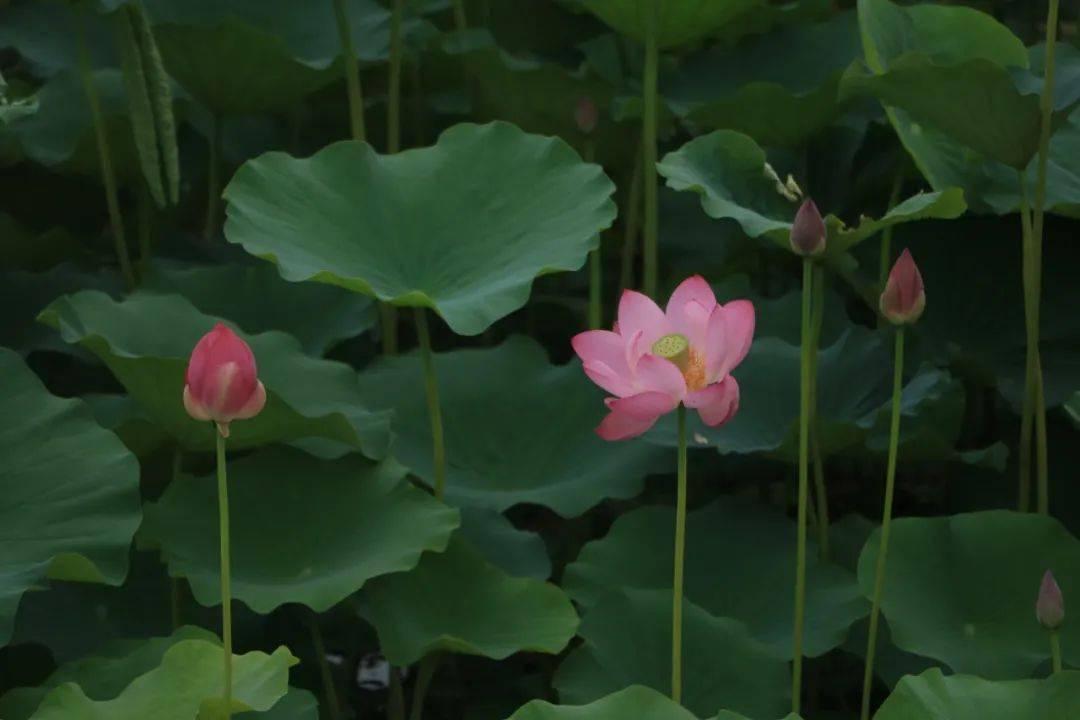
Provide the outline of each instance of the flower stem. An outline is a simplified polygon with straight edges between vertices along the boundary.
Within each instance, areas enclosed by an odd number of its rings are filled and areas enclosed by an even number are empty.
[[[1049,147],[1054,106],[1053,99],[1059,0],[1049,0],[1046,28],[1046,52],[1044,86],[1040,100],[1041,116],[1040,139],[1037,167],[1032,241],[1031,246],[1031,285],[1028,289],[1028,301],[1031,306],[1032,327],[1030,332],[1034,339],[1034,345],[1029,341],[1028,354],[1034,353],[1034,379],[1035,389],[1034,402],[1035,430],[1037,441],[1036,461],[1038,484],[1038,513],[1049,514],[1048,460],[1046,445],[1045,400],[1043,396],[1043,382],[1039,349],[1042,247],[1045,216]]]
[[[313,648],[319,667],[327,709],[330,720],[339,720],[341,716],[338,701],[337,694],[326,652],[325,645],[317,617],[314,613],[309,613],[308,622]]]
[[[207,187],[207,203],[203,234],[204,239],[208,240],[212,239],[216,231],[219,202],[221,193],[220,184],[220,170],[222,150],[222,119],[218,113],[214,112],[211,116],[211,136],[209,140]]]
[[[400,147],[400,125],[401,79],[403,47],[401,26],[404,7],[404,0],[392,0],[392,7],[390,37],[390,51],[388,89],[387,131],[387,152],[391,154],[399,152]]]
[[[677,489],[674,553],[672,648],[672,686],[671,697],[676,703],[681,702],[682,680],[682,621],[686,520],[687,500],[687,463],[686,408],[681,403],[677,409],[678,431]]]
[[[343,56],[343,60],[349,108],[351,137],[355,140],[366,141],[366,133],[363,108],[363,98],[356,55],[353,46],[350,25],[345,5],[345,0],[333,0],[335,15]]]
[[[642,173],[641,150],[637,149],[635,153],[634,168],[632,172],[631,181],[628,191],[620,272],[620,290],[632,288],[634,258],[640,222],[640,212],[642,188]]]
[[[220,567],[223,629],[224,675],[224,710],[226,719],[231,717],[232,685],[232,623],[230,577],[230,543],[229,512],[226,469],[225,438],[220,431],[215,431],[216,439],[217,478],[218,484]]]
[[[1022,280],[1027,338],[1027,350],[1025,368],[1024,394],[1021,411],[1021,426],[1019,444],[1019,477],[1018,508],[1019,512],[1028,512],[1030,508],[1032,459],[1032,431],[1034,411],[1035,383],[1035,351],[1037,347],[1037,339],[1033,336],[1034,322],[1032,317],[1031,286],[1032,259],[1031,255],[1032,233],[1031,212],[1025,173],[1018,173],[1020,192],[1020,210],[1022,234]]]
[[[434,653],[424,657],[420,664],[414,689],[412,704],[410,715],[410,720],[422,720],[424,702],[433,677],[441,658],[440,654]]]
[[[458,32],[462,32],[468,28],[467,19],[465,9],[464,0],[453,0],[453,10],[454,14],[455,28]]]
[[[443,429],[434,360],[425,308],[417,307],[415,311],[417,330],[425,378],[428,410],[432,433],[433,449],[433,468],[435,477],[434,490],[435,497],[441,500],[444,494],[445,482],[445,451]]]
[[[135,280],[124,232],[124,227],[119,205],[117,182],[112,162],[112,158],[99,97],[92,70],[86,42],[85,25],[85,16],[81,14],[77,26],[78,64],[80,76],[87,98],[94,129],[111,230],[122,277],[128,290],[135,288]]]
[[[818,530],[819,556],[825,561],[829,556],[829,522],[828,499],[824,471],[824,464],[820,444],[820,431],[818,409],[818,358],[824,315],[826,277],[823,266],[816,264],[813,275],[813,292],[811,326],[811,371],[810,378],[811,386],[810,409],[810,450],[812,459],[817,511],[816,516],[816,526]]]
[[[813,277],[813,261],[808,257],[803,259],[803,280],[801,324],[800,402],[798,506],[797,513],[797,546],[794,608],[792,694],[792,713],[799,714],[801,705],[803,637],[806,579],[807,510],[809,489],[809,440],[812,355],[811,330],[811,320]]]
[[[656,169],[657,151],[657,95],[658,55],[657,0],[646,0],[646,41],[643,86],[643,136],[642,140],[643,160],[644,203],[643,288],[646,295],[655,298],[658,284],[658,178]]]
[[[862,720],[868,720],[869,716],[873,673],[880,608],[883,592],[895,486],[895,476],[898,451],[904,347],[904,329],[900,326],[896,331],[889,448],[883,513],[880,540],[876,565],[874,591],[870,619],[867,651],[864,670],[861,716]]]
[[[602,325],[602,238],[598,237],[597,247],[589,253],[589,290],[588,323],[589,329],[599,329]],[[595,156],[595,147],[592,139],[586,139],[584,145],[584,161],[593,164]]]
[[[1062,655],[1059,632],[1056,630],[1050,632],[1050,638],[1052,665],[1052,671],[1055,675],[1061,673],[1063,668],[1062,661]]]

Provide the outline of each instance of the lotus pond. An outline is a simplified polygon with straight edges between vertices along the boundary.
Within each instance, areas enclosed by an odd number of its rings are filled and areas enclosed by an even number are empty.
[[[1075,3],[1028,0],[0,0],[0,719],[14,720],[1073,720],[1080,710],[1080,559],[1080,246],[1080,51]]]

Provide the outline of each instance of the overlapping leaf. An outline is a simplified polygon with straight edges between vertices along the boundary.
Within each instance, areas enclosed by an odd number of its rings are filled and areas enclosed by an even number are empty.
[[[443,133],[436,145],[389,156],[378,155],[366,144],[351,142],[334,143],[307,160],[272,152],[243,165],[225,191],[228,207],[226,238],[257,256],[275,261],[287,280],[316,280],[338,285],[399,305],[434,308],[458,334],[474,335],[526,303],[534,278],[545,273],[579,268],[615,214],[612,185],[598,166],[586,164],[560,139],[529,135],[505,122],[485,125],[459,124]]]
[[[944,676],[940,670],[933,669],[920,675],[905,677],[874,716],[875,720],[984,720],[988,718],[999,718],[1011,720],[1068,720],[1080,704],[1080,672],[1059,673],[1045,680],[992,681],[966,675]]]
[[[20,599],[29,588],[47,577],[119,585],[127,574],[129,545],[140,520],[138,463],[115,436],[98,425],[83,401],[54,398],[16,353],[0,348],[0,396],[6,421],[0,433],[0,524],[4,528],[0,545],[0,644],[8,641]]]
[[[458,514],[404,480],[405,470],[391,461],[376,466],[354,455],[334,461],[317,460],[297,450],[274,448],[229,463],[230,503],[232,507],[232,595],[259,613],[268,613],[284,603],[297,602],[323,612],[379,576],[414,568],[424,551],[442,551],[459,520]],[[158,502],[147,505],[141,537],[159,547],[172,575],[186,577],[197,600],[206,606],[220,604],[216,477],[207,476],[174,482]]]
[[[139,292],[119,302],[98,291],[84,291],[60,298],[43,311],[41,321],[58,329],[66,342],[79,344],[99,357],[140,404],[148,417],[161,426],[185,449],[206,451],[213,447],[213,431],[209,423],[197,422],[188,416],[181,401],[187,359],[196,343],[219,319],[201,313],[182,297]],[[275,331],[245,337],[252,347],[268,397],[266,409],[255,418],[233,424],[229,445],[233,449],[302,438],[317,438],[334,441],[340,448],[356,448],[372,457],[382,457],[390,441],[387,414],[367,410],[353,371],[343,364],[311,358],[304,355],[297,340],[283,333]]]
[[[540,700],[532,701],[515,712],[508,720],[623,720],[629,716],[641,720],[694,720],[696,716],[661,693],[647,687],[635,685],[621,690],[582,706],[556,705]]]
[[[438,376],[448,459],[446,493],[454,503],[503,510],[520,503],[541,504],[568,518],[579,515],[607,497],[628,498],[640,493],[646,474],[671,465],[666,453],[643,443],[608,443],[593,432],[605,413],[601,392],[592,386],[576,361],[562,367],[550,365],[543,348],[529,338],[514,336],[497,348],[460,350],[436,355],[435,365]],[[361,374],[362,395],[374,406],[394,409],[395,456],[428,482],[433,481],[432,442],[420,359],[414,354],[382,360]]]

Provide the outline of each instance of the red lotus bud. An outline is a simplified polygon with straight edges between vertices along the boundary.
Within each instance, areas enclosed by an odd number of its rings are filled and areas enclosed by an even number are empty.
[[[817,256],[824,252],[826,244],[827,229],[824,220],[812,199],[807,198],[800,207],[793,222],[790,234],[790,243],[793,251],[797,254],[803,256]]]
[[[261,411],[267,401],[264,385],[258,380],[256,362],[250,347],[230,329],[219,322],[212,330],[201,338],[194,348],[186,371],[183,401],[188,414],[196,420],[216,422],[222,435],[228,437],[228,424],[234,420],[251,418]]]
[[[1048,631],[1055,631],[1062,625],[1064,618],[1064,603],[1062,593],[1052,573],[1048,569],[1043,577],[1036,604],[1036,616],[1040,624]]]
[[[582,133],[589,134],[593,132],[597,125],[598,121],[598,109],[595,103],[588,97],[583,97],[579,100],[575,109],[574,116],[577,127]]]
[[[882,314],[893,324],[912,324],[919,319],[925,309],[925,295],[922,277],[909,251],[905,249],[895,263],[890,272],[886,286],[880,297],[879,305]]]

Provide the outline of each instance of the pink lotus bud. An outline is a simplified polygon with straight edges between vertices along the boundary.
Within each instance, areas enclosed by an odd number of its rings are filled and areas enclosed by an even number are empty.
[[[578,102],[574,113],[575,121],[579,130],[583,133],[588,134],[592,133],[596,127],[598,122],[598,109],[595,103],[588,97],[582,97]]]
[[[1064,603],[1062,593],[1052,573],[1048,569],[1043,577],[1036,604],[1036,616],[1040,624],[1048,631],[1055,631],[1062,625],[1064,618]]]
[[[817,256],[824,252],[826,245],[827,228],[824,221],[816,205],[812,199],[807,198],[799,209],[793,222],[790,234],[790,243],[793,251],[797,254],[803,256]]]
[[[879,304],[881,312],[893,324],[912,324],[920,318],[925,308],[925,295],[922,277],[909,251],[905,249],[895,263],[891,270],[884,290],[881,295]]]
[[[251,418],[261,411],[266,401],[265,387],[258,379],[255,359],[249,346],[224,324],[218,323],[212,330],[201,338],[194,348],[186,371],[183,401],[188,414],[196,420],[216,422],[223,437],[228,437],[229,423],[234,420]]]

